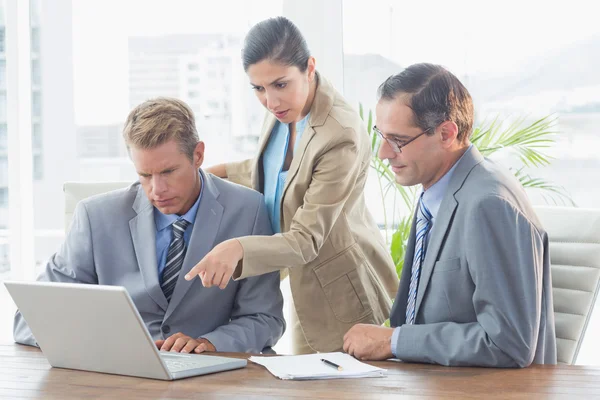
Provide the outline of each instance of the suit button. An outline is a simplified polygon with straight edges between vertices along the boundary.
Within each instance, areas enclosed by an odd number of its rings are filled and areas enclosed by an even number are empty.
[[[169,325],[166,325],[162,326],[162,331],[165,335],[166,334],[170,333],[170,329]]]

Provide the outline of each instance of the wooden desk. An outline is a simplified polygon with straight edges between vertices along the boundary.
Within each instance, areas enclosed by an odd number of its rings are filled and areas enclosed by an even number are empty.
[[[388,362],[378,362],[372,364],[388,369],[388,377],[376,378],[318,381],[283,381],[274,377],[263,367],[251,363],[244,369],[170,382],[96,373],[52,368],[38,349],[13,344],[0,346],[0,398],[86,399],[181,399],[185,398],[208,399],[225,399],[238,398],[261,399],[396,399],[401,396],[440,398],[496,398],[509,399],[572,398],[577,397],[589,399],[600,396],[600,367],[564,366],[535,366],[525,369],[450,368],[437,366]],[[235,357],[248,357],[243,354],[230,354]]]

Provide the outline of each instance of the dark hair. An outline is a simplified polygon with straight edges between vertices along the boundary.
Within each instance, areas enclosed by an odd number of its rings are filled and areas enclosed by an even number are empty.
[[[415,117],[414,124],[424,130],[429,129],[433,131],[438,125],[445,121],[453,121],[458,127],[457,139],[462,142],[472,134],[474,115],[473,101],[468,91],[456,76],[441,66],[427,63],[413,64],[401,72],[386,79],[379,87],[378,94],[380,100],[392,100],[403,94],[407,94],[409,103]]]
[[[311,55],[307,45],[306,41],[297,27],[289,19],[281,17],[271,18],[262,21],[253,26],[245,37],[242,53],[243,66],[245,71],[252,65],[260,62],[264,60],[269,60],[287,66],[297,66],[302,73],[306,70],[308,65],[308,60]]]

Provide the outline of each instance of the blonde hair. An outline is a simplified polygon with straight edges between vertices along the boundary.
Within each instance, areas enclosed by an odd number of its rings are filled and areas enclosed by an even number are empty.
[[[199,139],[195,124],[195,118],[193,112],[187,104],[176,98],[160,97],[148,100],[134,108],[128,115],[123,131],[123,137],[128,150],[132,147],[143,149],[151,149],[161,145],[173,139],[178,143],[182,152],[192,161],[194,152]]]

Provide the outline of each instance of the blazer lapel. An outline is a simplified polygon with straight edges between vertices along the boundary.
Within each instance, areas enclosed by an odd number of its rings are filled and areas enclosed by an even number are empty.
[[[416,212],[413,216],[412,225],[407,244],[399,287],[390,315],[390,322],[392,327],[400,326],[405,323],[407,302],[408,302],[408,294],[412,270],[412,265],[416,239]]]
[[[304,132],[298,145],[288,172],[281,199],[285,198],[290,183],[298,172],[301,163],[307,149],[308,145],[314,136],[316,132],[314,128],[323,125],[329,115],[335,101],[336,91],[329,81],[316,72],[317,86],[316,93],[310,111],[310,117]],[[283,206],[283,199],[281,203]]]
[[[451,226],[452,220],[458,204],[455,195],[462,187],[465,181],[473,168],[483,160],[483,157],[474,146],[467,150],[463,156],[459,161],[454,171],[434,222],[424,260],[421,269],[416,301],[415,308],[415,315],[417,315],[428,285],[443,242],[446,237]]]
[[[449,197],[447,192],[443,200],[434,223],[430,236],[425,258],[422,265],[420,275],[415,306],[415,317],[417,314],[421,303],[432,273],[437,257],[446,234],[450,227],[453,215],[458,204],[454,198],[452,193]]]
[[[182,300],[192,285],[196,285],[195,290],[202,290],[203,287],[199,279],[194,279],[190,281],[185,280],[184,276],[190,270],[214,247],[214,243],[218,233],[224,209],[222,205],[217,201],[219,195],[219,191],[215,186],[211,176],[202,172],[204,179],[204,186],[201,200],[198,209],[183,264],[170,302],[164,319],[166,320],[173,312]]]
[[[151,204],[140,186],[138,189],[137,195],[132,208],[137,212],[137,216],[133,218],[129,221],[130,230],[137,260],[144,282],[147,291],[150,296],[163,310],[167,311],[168,303],[160,286],[158,276],[158,269],[156,255],[156,229],[154,220],[153,209]]]
[[[261,192],[263,191],[261,186],[260,179],[260,171],[262,166],[260,165],[263,153],[271,135],[273,129],[277,121],[275,117],[269,112],[263,124],[263,129],[260,136],[258,148],[259,150],[257,159],[252,172],[252,187],[256,190]]]
[[[306,151],[308,145],[315,134],[315,130],[311,127],[307,126],[304,131],[295,153],[291,164],[287,174],[282,195],[282,199],[285,198],[286,193],[289,187],[290,183],[298,172],[300,165]],[[283,201],[281,203],[283,206]]]

